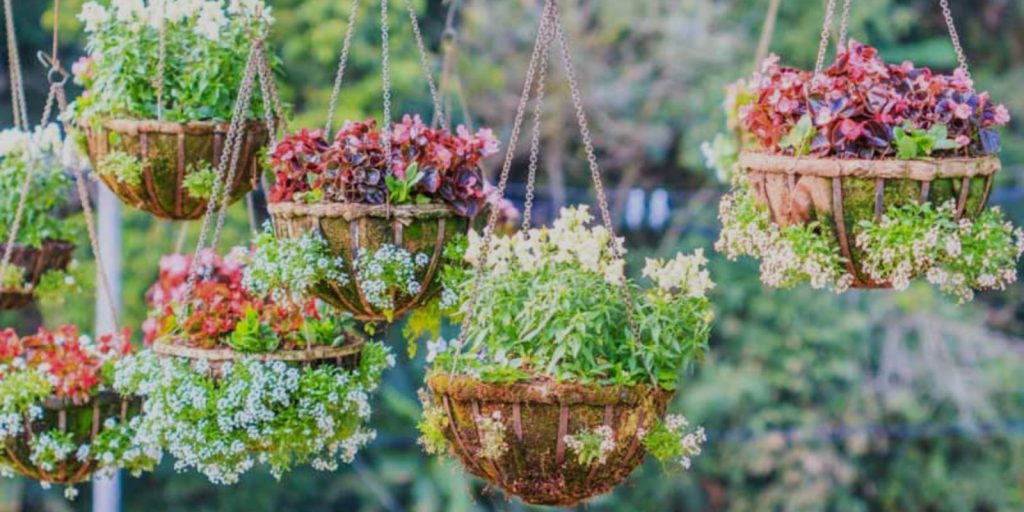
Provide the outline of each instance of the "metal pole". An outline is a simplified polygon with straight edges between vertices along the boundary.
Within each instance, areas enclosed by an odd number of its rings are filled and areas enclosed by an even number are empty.
[[[121,263],[122,259],[122,234],[120,202],[106,187],[99,186],[97,205],[98,217],[98,234],[100,250],[106,265],[106,273],[110,280],[111,292],[114,296],[112,303],[118,311],[122,311],[121,291],[122,287]],[[97,477],[93,484],[92,507],[93,512],[121,512],[121,489],[120,472],[108,478]],[[113,332],[116,328],[114,319],[110,317],[109,308],[99,306],[104,300],[102,286],[97,286],[95,321],[96,337]]]

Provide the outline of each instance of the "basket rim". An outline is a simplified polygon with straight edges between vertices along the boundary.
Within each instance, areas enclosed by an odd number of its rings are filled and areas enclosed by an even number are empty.
[[[195,360],[203,360],[215,363],[233,361],[244,359],[255,359],[261,361],[310,362],[343,358],[355,355],[362,351],[365,340],[359,340],[350,342],[340,347],[328,347],[320,346],[297,350],[283,350],[261,353],[247,353],[228,348],[214,349],[207,349],[171,344],[161,340],[156,340],[150,348],[156,355],[178,357]]]
[[[593,406],[616,405],[638,405],[648,396],[668,400],[675,394],[675,390],[668,390],[644,384],[633,386],[610,386],[569,382],[557,382],[553,380],[537,380],[507,384],[486,383],[475,377],[463,375],[450,376],[446,373],[439,373],[427,377],[427,383],[433,393],[447,396],[457,401],[474,401],[508,403],[526,403],[556,405],[588,405]]]
[[[870,160],[811,157],[800,157],[770,153],[756,150],[742,150],[736,165],[748,172],[764,172],[780,174],[790,174],[828,178],[843,177],[853,177],[873,179],[909,179],[917,181],[930,181],[942,178],[960,178],[989,176],[998,172],[1002,166],[998,156],[964,157],[903,160],[890,158]]]
[[[107,130],[129,135],[144,133],[169,134],[167,135],[185,134],[198,135],[218,133],[226,134],[230,128],[230,122],[213,120],[170,121],[154,119],[139,119],[116,117],[103,117],[98,119],[98,125]],[[253,129],[254,125],[258,129],[266,130],[265,121],[261,119],[247,119],[245,123],[247,129]],[[95,126],[92,121],[83,118],[79,123],[80,128],[89,129]]]
[[[301,218],[305,217],[326,218],[342,218],[347,221],[368,217],[391,219],[415,219],[445,217],[451,217],[455,215],[447,205],[440,203],[401,205],[374,205],[355,203],[325,202],[309,204],[294,202],[278,202],[267,204],[268,211],[273,217],[288,218]]]
[[[92,407],[95,403],[105,404],[114,403],[126,400],[132,402],[140,399],[134,396],[126,396],[109,389],[105,389],[91,394],[88,401],[78,404],[67,398],[59,398],[54,395],[51,395],[42,400],[41,404],[44,409],[54,411],[80,409]]]

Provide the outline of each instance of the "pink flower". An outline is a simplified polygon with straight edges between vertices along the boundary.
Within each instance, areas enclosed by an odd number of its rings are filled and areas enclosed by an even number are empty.
[[[995,124],[1000,125],[1005,125],[1009,123],[1011,119],[1010,113],[1005,106],[1001,104],[994,107],[994,120]]]
[[[970,118],[973,112],[971,106],[965,103],[958,103],[954,105],[952,111],[954,116],[959,119],[963,119],[965,120]]]

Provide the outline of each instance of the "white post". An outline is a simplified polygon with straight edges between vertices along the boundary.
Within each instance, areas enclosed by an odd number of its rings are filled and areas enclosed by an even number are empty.
[[[121,296],[122,281],[121,277],[122,243],[121,210],[119,200],[105,187],[99,186],[97,205],[99,247],[105,263],[107,275],[110,281],[111,292],[115,297],[111,299],[117,311],[122,311]],[[110,477],[94,479],[92,500],[93,512],[121,512],[120,472]],[[105,297],[97,275],[95,324],[97,337],[112,332],[116,329],[115,319],[110,318],[109,308],[105,307]]]

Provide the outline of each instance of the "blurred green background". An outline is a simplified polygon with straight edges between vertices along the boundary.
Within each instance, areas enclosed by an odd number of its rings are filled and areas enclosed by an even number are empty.
[[[707,364],[686,372],[674,408],[708,429],[711,443],[688,474],[666,475],[651,461],[616,491],[579,510],[605,511],[748,510],[787,511],[1024,511],[1024,287],[982,296],[971,306],[956,307],[924,285],[903,293],[850,293],[841,297],[804,289],[782,292],[762,289],[753,262],[730,263],[713,256],[717,323]],[[699,145],[721,128],[723,85],[749,74],[768,0],[562,0],[562,4],[614,209],[635,256],[711,246],[717,233],[717,198],[724,189],[704,167]],[[414,441],[424,353],[389,372],[373,413],[379,439],[350,466],[330,475],[303,468],[276,481],[264,471],[255,471],[234,487],[214,487],[197,474],[175,474],[170,459],[154,474],[124,481],[124,510],[211,511],[349,511],[523,510],[527,508],[465,476],[454,464],[423,456]],[[525,72],[541,2],[537,0],[461,0],[455,22],[458,34],[457,74],[467,109],[449,87],[458,120],[491,127],[506,141]],[[285,64],[279,83],[295,113],[294,127],[322,124],[350,2],[331,0],[270,0],[277,22],[274,43]],[[1024,117],[1024,3],[1019,0],[950,0],[979,87]],[[956,65],[937,0],[858,0],[853,3],[851,36],[877,45],[887,60],[907,59],[948,71]],[[539,215],[546,219],[559,205],[592,199],[563,74],[554,72],[544,129]],[[138,326],[146,313],[141,294],[155,280],[158,257],[172,249],[179,227],[126,210],[124,224],[124,298],[128,323]],[[378,5],[364,10],[339,108],[339,120],[380,115]],[[823,12],[823,0],[784,0],[771,47],[786,63],[812,66]],[[429,113],[430,103],[402,2],[392,1],[395,112]],[[39,115],[46,90],[45,74],[34,54],[50,45],[51,1],[16,0],[16,16],[32,114]],[[1015,121],[1004,134],[1003,171],[994,201],[1023,222],[1021,171],[1024,163],[1024,124]],[[29,481],[0,481],[0,510],[89,510],[89,488],[73,504]],[[31,329],[36,322],[92,325],[93,298],[87,295],[29,313],[0,315],[0,325]],[[449,4],[446,0],[417,1],[429,47],[439,54]],[[81,29],[74,17],[83,0],[63,0],[60,21],[65,66],[80,53]],[[249,235],[244,205],[234,206],[222,249],[245,241]],[[519,154],[510,196],[521,203],[525,155]],[[0,116],[11,118],[6,75],[0,83]],[[403,355],[400,323],[384,334]],[[659,205],[668,205],[667,217],[648,221]],[[79,257],[89,270],[90,258],[84,249]]]

